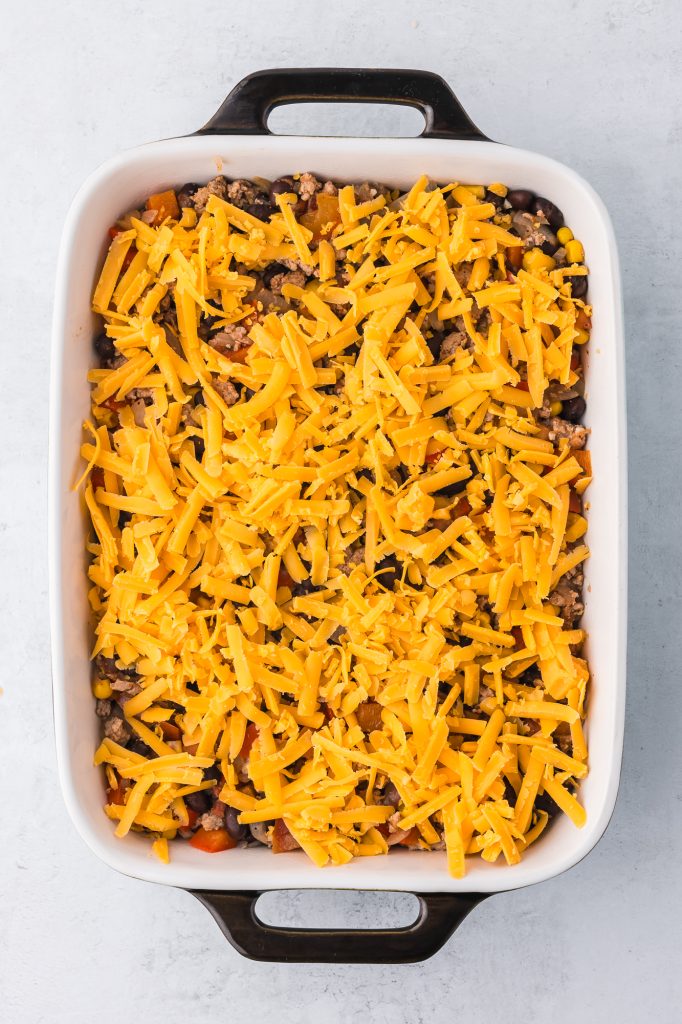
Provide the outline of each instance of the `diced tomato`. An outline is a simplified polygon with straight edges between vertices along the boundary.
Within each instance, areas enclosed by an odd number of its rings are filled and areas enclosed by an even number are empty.
[[[420,835],[418,828],[414,825],[408,832],[396,845],[407,846],[412,846],[416,845],[419,839]]]
[[[515,640],[515,650],[519,650],[523,649],[524,645],[522,630],[520,626],[514,626],[511,631],[511,633]]]
[[[107,803],[113,804],[121,806],[125,805],[125,794],[128,787],[124,786],[122,782],[119,782],[118,786],[114,789],[107,789]]]
[[[443,453],[445,449],[441,449],[427,454],[425,458],[425,464],[432,465],[438,461]]]
[[[294,583],[293,579],[285,568],[280,568],[277,584],[278,588],[281,587],[286,587],[290,589],[293,587]]]
[[[506,249],[506,259],[510,266],[517,270],[521,268],[523,260],[524,250],[524,246],[521,245],[517,246],[511,246]]]
[[[463,496],[457,503],[454,508],[455,516],[463,516],[468,515],[472,512],[472,507],[467,497]]]
[[[390,831],[388,823],[384,822],[375,826],[378,832],[386,839],[389,837]]]
[[[237,846],[237,842],[225,828],[210,830],[200,827],[189,840],[189,844],[194,847],[208,853],[213,853],[220,852],[232,849]]]
[[[175,219],[179,218],[179,208],[175,192],[171,189],[160,193],[152,194],[147,200],[146,205],[146,209],[155,211],[156,215],[155,219],[155,223],[160,223],[168,217]]]
[[[188,816],[188,824],[186,827],[190,829],[194,829],[197,824],[199,816],[197,812],[190,807],[186,805],[186,808]]]
[[[521,391],[529,392],[529,386],[527,380],[521,380],[516,386],[518,390],[523,390]]]
[[[300,848],[299,844],[296,839],[292,836],[283,819],[277,819],[273,828],[272,835],[272,852],[276,854],[290,852]]]
[[[112,240],[119,234],[120,234],[122,229],[115,225],[112,225],[108,230],[108,235]]]
[[[258,731],[257,726],[253,723],[249,723],[246,728],[245,736],[239,755],[243,759],[248,758],[253,745],[258,736]]]
[[[333,228],[341,221],[338,198],[324,193],[319,193],[315,196],[316,204],[316,209],[310,209],[300,217],[300,221],[303,226],[312,231],[314,240],[318,241],[331,235]]]
[[[168,721],[163,721],[158,724],[160,724],[161,730],[165,739],[176,740],[181,739],[182,733],[178,726]]]
[[[582,498],[575,491],[571,489],[569,497],[569,512],[577,514],[582,514]]]
[[[576,316],[576,326],[580,329],[589,331],[593,325],[591,319],[585,312],[584,308],[580,308]]]
[[[226,353],[226,358],[233,362],[240,364],[245,364],[252,343],[249,344],[238,349],[232,350]]]
[[[124,407],[126,403],[121,401],[118,401],[113,398],[109,398],[102,403],[104,407],[112,411],[117,411]]]

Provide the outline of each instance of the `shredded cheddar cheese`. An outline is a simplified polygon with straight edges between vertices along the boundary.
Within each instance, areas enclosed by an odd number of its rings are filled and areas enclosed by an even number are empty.
[[[585,268],[538,261],[523,270],[515,255],[524,244],[493,200],[506,194],[504,186],[433,185],[422,177],[403,198],[382,194],[361,202],[347,185],[315,221],[296,218],[294,194],[278,194],[276,211],[264,221],[214,193],[199,210],[173,205],[173,192],[160,194],[147,217],[132,216],[113,238],[92,298],[115,356],[91,374],[92,411],[81,453],[86,462],[84,497],[93,530],[88,546],[96,664],[108,677],[124,716],[110,724],[94,760],[108,771],[107,813],[121,838],[134,828],[152,834],[156,855],[168,861],[168,838],[198,833],[187,796],[211,792],[219,768],[219,808],[234,807],[243,826],[264,825],[269,841],[299,846],[319,867],[388,852],[392,836],[417,849],[445,848],[449,872],[463,877],[468,854],[515,864],[548,824],[547,800],[580,827],[586,817],[574,793],[588,766],[582,725],[589,672],[579,650],[584,634],[562,618],[561,586],[588,556],[580,496],[592,477],[589,459],[535,416],[552,384],[570,388],[580,380],[573,349],[590,307],[572,295],[572,282]],[[258,292],[267,266],[304,267],[279,285],[282,301],[268,307]],[[220,830],[208,813],[200,819],[200,832]]]

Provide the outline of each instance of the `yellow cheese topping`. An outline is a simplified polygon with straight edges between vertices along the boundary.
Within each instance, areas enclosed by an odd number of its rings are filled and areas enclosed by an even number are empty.
[[[124,693],[121,743],[110,729],[94,759],[106,767],[109,791],[106,809],[121,837],[131,829],[150,832],[157,855],[168,860],[168,839],[197,826],[184,798],[217,786],[208,769],[220,767],[219,798],[247,824],[282,822],[290,839],[319,866],[385,853],[396,839],[415,848],[446,849],[449,872],[461,878],[468,854],[515,864],[548,823],[548,805],[582,826],[585,814],[574,794],[587,769],[583,729],[588,667],[579,654],[584,633],[564,622],[555,589],[588,555],[582,506],[574,502],[590,481],[589,457],[534,416],[552,382],[569,389],[580,380],[573,349],[591,309],[571,294],[584,265],[516,257],[523,241],[511,231],[511,215],[490,202],[507,191],[453,183],[438,188],[423,176],[404,197],[380,194],[363,203],[348,185],[334,199],[336,215],[318,229],[295,215],[294,195],[278,195],[276,211],[265,222],[214,194],[199,213],[187,206],[174,217],[130,218],[112,242],[92,298],[117,358],[90,373],[93,411],[81,452],[88,465],[84,495],[92,526],[88,554],[97,665],[108,664],[112,686],[100,678],[92,688],[101,699]],[[265,268],[282,260],[289,274],[279,305],[268,308],[258,296]],[[244,341],[241,349],[212,343],[220,331]],[[304,266],[304,283],[289,269]]]

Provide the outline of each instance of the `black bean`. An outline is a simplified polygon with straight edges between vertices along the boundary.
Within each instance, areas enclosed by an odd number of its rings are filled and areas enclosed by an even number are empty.
[[[396,582],[402,578],[403,571],[403,567],[394,554],[386,555],[375,567],[378,582],[388,589],[392,590],[395,589]]]
[[[331,644],[338,644],[343,636],[347,633],[347,629],[344,625],[339,625],[330,636],[328,642]]]
[[[588,287],[588,275],[581,275],[569,278],[571,285],[571,294],[573,298],[582,298],[586,295]]]
[[[562,212],[558,207],[545,197],[536,196],[532,206],[532,211],[545,217],[552,228],[556,231],[564,224],[564,216]]]
[[[200,815],[209,811],[212,803],[211,791],[204,790],[189,794],[185,797],[185,801],[188,807]]]
[[[309,595],[320,588],[312,582],[313,581],[309,578],[299,583],[294,583],[292,590],[292,596],[296,597],[299,596],[305,596]]]
[[[204,395],[203,391],[200,387],[196,392],[193,397],[193,403],[194,407],[201,406],[205,406],[206,404]]]
[[[440,358],[440,351],[442,342],[444,336],[442,332],[436,332],[426,339],[427,346],[432,355],[434,362],[439,362]]]
[[[128,524],[132,518],[132,513],[124,511],[120,511],[118,518],[118,528],[122,531]]]
[[[462,492],[466,487],[467,479],[448,484],[434,491],[433,494],[443,497],[453,497]]]
[[[198,437],[194,437],[193,440],[195,452],[195,458],[197,462],[201,462],[203,458],[205,450],[205,444],[202,438]]]
[[[192,206],[193,197],[201,186],[199,184],[192,182],[187,182],[177,191],[177,198],[179,207]]]
[[[272,182],[269,191],[269,198],[274,203],[276,202],[275,198],[277,195],[296,192],[295,183],[292,177],[282,177]]]
[[[381,794],[379,802],[383,805],[390,805],[396,808],[400,805],[400,795],[395,785],[390,781],[388,781]]]
[[[113,340],[109,338],[105,333],[95,337],[94,344],[95,351],[103,367],[109,366],[116,358],[119,354],[114,344]]]
[[[536,196],[532,191],[524,189],[517,189],[509,191],[506,197],[513,210],[528,210]]]
[[[247,837],[248,831],[248,826],[240,824],[238,820],[238,811],[233,808],[228,806],[225,815],[225,827],[231,837],[237,841],[242,841]]]
[[[134,738],[128,745],[128,749],[146,758],[150,758],[155,756],[152,748],[138,738]]]
[[[268,264],[262,274],[263,283],[269,290],[273,278],[278,275],[289,273],[288,268],[283,264],[275,261]]]
[[[505,197],[496,194],[487,189],[486,188],[485,197],[485,202],[491,203],[495,206],[497,210],[503,209],[505,201]]]
[[[186,689],[198,695],[200,692],[198,684],[195,682],[188,682],[186,685]]]
[[[215,764],[210,767],[205,769],[204,770],[203,775],[204,781],[210,781],[219,782],[222,780],[221,769]]]
[[[586,409],[586,404],[585,399],[581,395],[562,401],[562,407],[561,418],[567,420],[576,425],[582,418]]]
[[[546,812],[550,819],[560,813],[560,808],[550,795],[545,792],[542,794],[538,794],[535,799],[534,805],[537,810],[541,810]]]
[[[278,210],[272,203],[264,202],[249,204],[246,208],[246,212],[260,220],[267,221]]]

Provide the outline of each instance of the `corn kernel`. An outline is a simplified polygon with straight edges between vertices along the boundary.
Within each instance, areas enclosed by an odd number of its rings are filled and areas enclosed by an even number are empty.
[[[558,416],[562,413],[563,406],[561,401],[555,401],[550,404],[550,411],[553,416]]]
[[[484,186],[476,185],[466,185],[465,188],[474,196],[479,199],[484,199],[485,195],[485,190]]]
[[[488,185],[488,191],[496,195],[501,197],[505,197],[508,191],[507,187],[503,184],[496,182]]]
[[[92,685],[92,692],[96,699],[106,699],[110,698],[113,691],[107,679],[96,679]]]
[[[557,232],[557,238],[561,245],[565,245],[574,238],[573,234],[570,228],[565,226],[560,228]]]
[[[535,248],[524,254],[523,259],[523,267],[526,271],[531,273],[542,269],[551,270],[556,266],[556,261],[550,256],[544,253],[539,248]]]
[[[579,329],[576,334],[574,338],[574,344],[581,345],[585,344],[589,340],[590,334],[585,330]]]
[[[582,263],[584,260],[584,251],[581,241],[573,239],[567,243],[565,247],[566,251],[566,258],[569,263]]]

